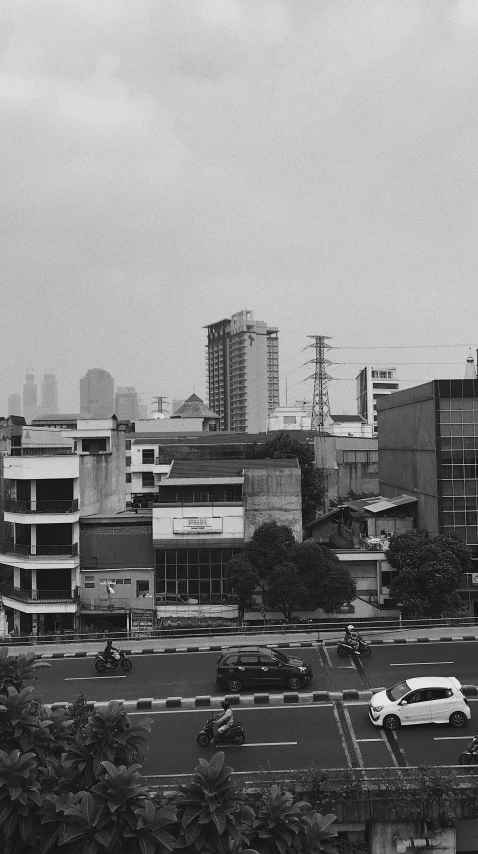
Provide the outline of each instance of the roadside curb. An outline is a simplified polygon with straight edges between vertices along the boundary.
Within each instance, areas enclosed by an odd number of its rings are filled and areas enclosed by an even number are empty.
[[[232,646],[237,647],[246,647],[255,645],[251,643],[241,643],[234,642],[230,644],[226,642],[222,645],[175,647],[156,648],[152,647],[141,649],[124,649],[125,655],[132,657],[143,655],[153,655],[210,652],[220,652]],[[478,635],[463,635],[459,636],[423,637],[411,638],[400,638],[385,639],[372,637],[368,643],[372,646],[414,644],[449,642],[478,641]],[[316,641],[279,642],[275,644],[267,643],[257,645],[273,649],[297,649],[312,648],[321,646],[332,647],[337,645],[337,640],[323,639]],[[35,654],[35,660],[49,659],[94,658],[97,652],[88,650],[69,652],[45,652]]]

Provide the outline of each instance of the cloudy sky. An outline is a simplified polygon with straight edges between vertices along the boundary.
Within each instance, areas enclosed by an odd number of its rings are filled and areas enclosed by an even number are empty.
[[[477,348],[477,256],[478,0],[3,0],[0,27],[0,157],[1,191],[0,415],[6,412],[7,394],[20,391],[26,369],[52,369],[58,375],[62,410],[78,409],[78,379],[90,367],[105,367],[120,385],[133,385],[149,399],[153,393],[176,398],[205,393],[204,326],[245,308],[280,331],[282,403],[287,376],[289,401],[310,396],[308,334],[330,335],[333,382],[328,386],[333,411],[355,410],[354,376],[364,364],[393,364],[407,386],[438,376],[463,376],[468,347]]]

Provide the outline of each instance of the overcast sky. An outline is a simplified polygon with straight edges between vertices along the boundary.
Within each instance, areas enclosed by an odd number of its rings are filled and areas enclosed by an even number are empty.
[[[58,375],[62,410],[77,410],[79,377],[91,366],[110,370],[118,385],[133,385],[141,392],[177,398],[205,393],[204,326],[245,308],[279,330],[282,403],[287,375],[289,400],[311,396],[313,384],[305,382],[308,334],[328,335],[334,348],[375,347],[331,350],[329,374],[341,379],[328,387],[332,411],[355,411],[354,377],[363,364],[396,364],[406,386],[435,377],[463,376],[468,347],[477,348],[477,258],[478,1],[468,0],[2,0],[0,34],[0,222],[2,298],[0,304],[0,414],[6,413],[7,395],[21,390],[26,369],[52,369]],[[392,345],[397,348],[439,344],[453,347],[381,350]]]

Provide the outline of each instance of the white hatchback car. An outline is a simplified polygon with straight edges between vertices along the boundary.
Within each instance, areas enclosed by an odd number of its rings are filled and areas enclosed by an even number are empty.
[[[369,716],[372,723],[390,730],[395,730],[401,725],[433,723],[449,723],[455,727],[463,727],[471,717],[471,710],[462,692],[460,682],[454,677],[420,677],[407,679],[386,690],[375,693],[369,703]]]

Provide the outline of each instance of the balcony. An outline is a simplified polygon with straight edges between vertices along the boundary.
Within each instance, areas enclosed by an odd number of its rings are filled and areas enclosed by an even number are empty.
[[[19,544],[12,541],[3,541],[2,546],[4,553],[12,554],[29,557],[35,557],[39,556],[44,557],[75,557],[78,553],[78,543],[66,544],[44,545],[45,544],[31,545]]]
[[[50,500],[28,501],[12,499],[6,498],[5,503],[4,512],[29,514],[27,513],[48,514],[64,514],[73,513],[78,511],[78,499],[62,500]]]
[[[17,588],[10,584],[6,583],[1,583],[0,588],[2,596],[29,603],[40,602],[46,603],[53,602],[76,601],[78,598],[78,592],[70,590],[25,590],[21,588]]]
[[[72,447],[60,446],[44,446],[36,447],[30,446],[32,447],[11,447],[11,456],[55,456],[72,455],[76,453]]]

